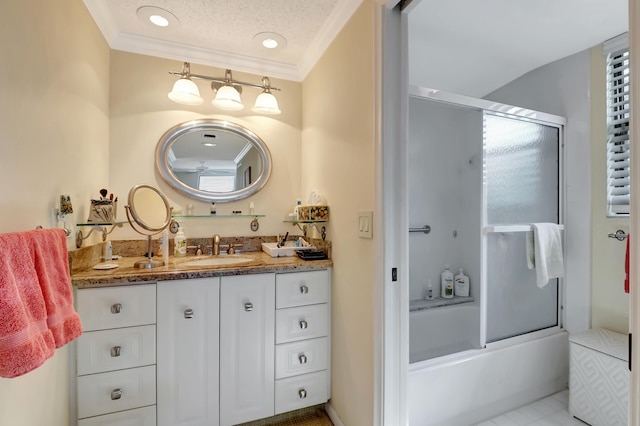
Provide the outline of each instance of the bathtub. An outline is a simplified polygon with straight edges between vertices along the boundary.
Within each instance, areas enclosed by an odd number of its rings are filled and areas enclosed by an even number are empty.
[[[480,349],[480,312],[478,306],[470,303],[427,309],[410,311],[410,363],[414,363],[472,349]]]
[[[537,333],[507,340],[485,349],[475,349],[410,364],[408,379],[408,398],[409,426],[473,425],[567,388],[569,374],[568,335],[565,331],[555,331],[550,334],[531,340]],[[450,321],[450,315],[460,319],[455,306],[444,316]],[[435,319],[439,309],[431,313],[431,319]],[[419,318],[423,316],[412,313],[410,317]],[[425,316],[429,320],[428,312]]]

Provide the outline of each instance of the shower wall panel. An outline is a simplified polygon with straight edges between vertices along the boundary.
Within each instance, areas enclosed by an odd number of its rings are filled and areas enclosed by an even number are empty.
[[[411,233],[409,239],[410,273],[410,300],[424,298],[428,278],[432,281],[436,296],[440,296],[440,274],[445,264],[449,264],[454,274],[462,267],[470,278],[471,295],[479,300],[481,272],[480,265],[481,231],[482,157],[482,111],[474,109],[410,98],[409,107],[409,212],[409,227],[431,226],[431,234]]]

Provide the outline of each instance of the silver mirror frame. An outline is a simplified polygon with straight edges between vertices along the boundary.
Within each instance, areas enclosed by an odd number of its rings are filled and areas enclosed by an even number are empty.
[[[200,119],[181,123],[171,128],[164,133],[157,144],[155,155],[155,163],[156,169],[164,180],[177,191],[191,198],[205,201],[226,202],[244,199],[256,193],[265,186],[270,177],[272,168],[272,161],[270,152],[263,140],[250,130],[240,125],[221,120],[209,119]],[[235,134],[247,140],[256,148],[263,162],[262,171],[256,180],[246,188],[230,192],[207,192],[189,186],[181,182],[169,166],[168,157],[172,144],[181,136],[188,133],[201,130],[224,130]]]

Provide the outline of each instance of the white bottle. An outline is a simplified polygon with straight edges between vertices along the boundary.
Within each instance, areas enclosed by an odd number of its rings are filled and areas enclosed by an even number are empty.
[[[454,290],[453,273],[449,270],[449,265],[445,265],[445,269],[441,275],[441,298],[454,298]]]
[[[427,288],[425,294],[425,300],[434,300],[434,294],[431,280],[427,280]]]
[[[106,261],[111,261],[112,259],[112,242],[109,240],[107,240],[104,245],[103,250],[103,260]]]
[[[182,227],[179,227],[178,231],[174,239],[174,256],[186,256],[186,237]]]
[[[162,253],[164,265],[168,265],[170,248],[169,250],[169,232],[168,228],[165,228],[162,234],[162,238],[161,239],[164,249]]]
[[[454,280],[455,284],[455,296],[468,297],[469,295],[469,277],[465,275],[462,268],[460,268],[459,273],[455,276]]]

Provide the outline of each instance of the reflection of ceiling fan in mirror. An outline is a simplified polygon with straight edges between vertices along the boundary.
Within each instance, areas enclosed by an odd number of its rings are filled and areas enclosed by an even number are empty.
[[[200,165],[195,168],[196,171],[201,172],[205,172],[211,170],[207,165],[206,167],[206,162],[204,161],[199,161]]]

